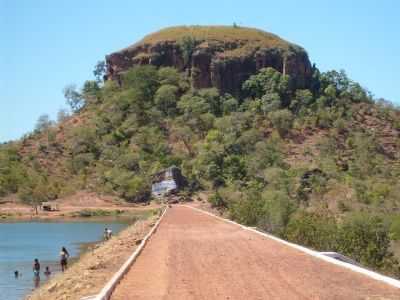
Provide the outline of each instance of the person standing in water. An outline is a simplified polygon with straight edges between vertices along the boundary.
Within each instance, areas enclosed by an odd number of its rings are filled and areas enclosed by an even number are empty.
[[[69,255],[69,254],[65,247],[62,247],[60,254],[60,263],[62,272],[64,272],[67,268],[68,261]]]
[[[40,276],[40,264],[38,259],[36,259],[38,258],[34,259],[33,270],[34,276]]]
[[[107,236],[108,238],[106,239],[110,239],[112,236],[112,229],[110,228],[108,228],[107,232]]]
[[[38,259],[36,258],[34,261],[33,267],[34,279],[34,286],[35,288],[39,287],[40,283],[40,264]]]

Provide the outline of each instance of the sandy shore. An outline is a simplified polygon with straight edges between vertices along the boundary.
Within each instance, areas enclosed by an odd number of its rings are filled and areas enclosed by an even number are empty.
[[[72,299],[77,300],[83,297],[97,294],[101,289],[132,253],[139,244],[141,240],[151,228],[158,217],[158,213],[145,220],[140,220],[135,223],[124,230],[119,234],[108,241],[99,243],[87,252],[63,274],[58,274],[48,282],[26,298],[32,300],[63,300]]]

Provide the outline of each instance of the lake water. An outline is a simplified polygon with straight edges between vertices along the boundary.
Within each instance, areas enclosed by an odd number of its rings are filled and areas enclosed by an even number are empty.
[[[41,264],[41,268],[40,285],[46,281],[46,277],[43,273],[46,266],[50,266],[53,275],[60,272],[59,259],[59,254],[61,247],[65,246],[69,252],[72,258],[78,256],[81,250],[83,243],[94,242],[102,239],[104,228],[107,227],[112,229],[113,233],[117,233],[129,224],[113,221],[107,223],[106,221],[96,222],[79,222],[32,222],[0,223],[0,300],[18,300],[22,299],[33,290],[35,284],[32,269],[33,259],[38,258]],[[14,277],[14,270],[18,270],[22,275],[18,278]]]

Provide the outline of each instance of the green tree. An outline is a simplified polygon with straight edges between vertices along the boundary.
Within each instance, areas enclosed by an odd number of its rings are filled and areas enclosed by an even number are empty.
[[[147,201],[150,197],[150,187],[148,181],[148,179],[140,176],[136,176],[124,182],[123,181],[121,188],[123,192],[122,196],[129,201],[136,202],[142,202]]]
[[[181,126],[177,125],[179,126],[174,126],[172,130],[173,131],[173,135],[176,136],[177,140],[182,141],[186,149],[191,157],[195,156],[194,145],[195,134],[189,127],[185,125]]]
[[[168,85],[179,86],[180,80],[181,82],[181,77],[179,73],[176,68],[170,67],[163,67],[158,70],[158,75],[160,82],[161,85]]]
[[[314,98],[313,95],[310,90],[296,90],[294,99],[292,101],[290,105],[290,108],[296,113],[298,113],[302,108],[306,108],[312,106],[310,105],[314,102]]]
[[[237,99],[233,97],[229,94],[225,94],[222,98],[221,100],[222,102],[222,111],[224,115],[227,115],[238,110],[239,106],[239,103]]]
[[[173,116],[176,112],[176,105],[178,98],[177,94],[178,92],[178,88],[173,85],[167,84],[159,87],[155,94],[154,100],[157,107],[164,115],[169,116]]]
[[[215,88],[211,88],[207,89],[202,89],[198,91],[199,96],[205,100],[208,104],[210,108],[210,112],[216,116],[221,116],[222,114],[222,100],[217,89]]]
[[[130,88],[135,89],[137,94],[140,95],[142,101],[151,104],[154,95],[159,86],[158,73],[156,67],[151,65],[145,65],[143,66],[136,66],[128,70],[123,76],[122,80],[124,88]]]
[[[191,60],[191,58],[196,45],[196,40],[194,37],[190,36],[185,36],[177,42],[182,52],[184,63],[186,66]]]
[[[20,199],[24,202],[32,206],[36,214],[38,214],[38,209],[41,203],[52,199],[53,194],[51,189],[49,189],[49,184],[48,180],[36,172],[34,171],[30,171],[26,180],[23,186],[19,189],[18,194]]]
[[[81,97],[85,99],[85,103],[94,104],[98,104],[100,101],[100,88],[97,81],[88,81],[90,80],[86,81],[85,82],[83,86],[82,91]]]
[[[290,79],[288,75],[283,75],[279,72],[272,68],[263,68],[255,75],[250,76],[250,78],[243,83],[242,89],[249,95],[255,98],[260,98],[267,94],[268,96],[264,98],[263,102],[268,102],[279,101],[282,106],[285,107],[289,105],[289,96],[291,92],[289,83]]]
[[[11,144],[0,145],[0,196],[4,196],[10,193],[16,193],[21,186],[26,180],[26,166],[23,164],[21,155],[18,153],[18,149],[15,144]]]
[[[106,73],[106,65],[105,61],[102,60],[97,62],[93,71],[93,73],[96,79],[97,83],[98,83],[102,82]]]
[[[79,112],[85,105],[85,99],[82,97],[81,93],[77,91],[76,85],[70,84],[63,89],[63,93],[67,103],[73,112]]]
[[[224,157],[223,162],[222,169],[223,167],[223,174],[224,178],[228,181],[242,180],[245,178],[246,174],[246,166],[244,158],[238,155],[231,155]]]
[[[192,118],[193,117],[197,117],[202,114],[207,112],[210,110],[210,106],[204,98],[197,96],[189,94],[184,94],[186,95],[183,95],[178,103],[178,107],[188,119]]]

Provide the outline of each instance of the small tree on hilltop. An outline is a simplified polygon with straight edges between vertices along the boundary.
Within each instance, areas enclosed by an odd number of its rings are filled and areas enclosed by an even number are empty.
[[[44,114],[39,117],[35,126],[35,131],[40,132],[44,131],[48,129],[53,125],[53,121],[51,121],[49,115],[45,114]]]
[[[67,86],[63,89],[63,93],[67,103],[70,107],[73,112],[77,112],[81,110],[84,106],[85,105],[85,101],[82,96],[77,90],[76,85],[71,84]]]
[[[103,61],[98,61],[94,68],[93,73],[96,79],[97,83],[98,83],[102,82],[104,77],[106,73],[106,63]]]

